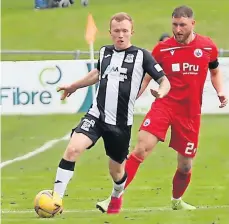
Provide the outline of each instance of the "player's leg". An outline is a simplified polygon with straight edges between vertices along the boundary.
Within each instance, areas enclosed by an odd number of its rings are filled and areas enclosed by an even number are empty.
[[[159,140],[163,142],[168,128],[170,124],[170,113],[162,107],[158,106],[159,107],[154,107],[149,111],[144,120],[140,128],[138,135],[138,140],[137,144],[132,152],[129,156],[126,162],[125,166],[125,170],[127,174],[127,179],[124,188],[128,186],[134,178],[140,165],[144,160],[151,152]],[[97,202],[96,207],[100,209],[103,212],[107,211],[109,203],[111,198],[110,197],[102,202]]]
[[[127,178],[127,174],[125,171],[125,161],[122,163],[117,162],[112,159],[110,159],[109,162],[109,168],[110,174],[113,180],[113,187],[108,206],[107,213],[110,214],[115,214],[120,212],[122,206],[122,202],[123,198],[124,188]]]
[[[177,157],[177,163],[178,161],[177,169],[174,176],[173,180],[172,201],[172,207],[174,210],[183,209],[187,209],[191,210],[196,208],[195,207],[184,202],[181,198],[185,192],[189,185],[191,179],[192,169],[192,164],[194,156],[195,156],[198,142],[199,129],[200,123],[200,118],[199,116],[192,119],[186,118],[177,118],[175,122],[172,127],[170,146],[178,152]]]
[[[74,171],[76,162],[82,153],[87,149],[94,145],[100,136],[101,136],[100,131],[99,123],[98,123],[96,118],[95,118],[90,115],[86,115],[81,121],[79,125],[74,129],[72,133],[71,138],[62,158],[57,169],[54,187],[54,191],[58,193],[62,199],[63,197],[66,189],[69,182],[73,176]]]
[[[126,180],[125,189],[131,183],[135,176],[139,168],[141,163],[150,155],[154,147],[155,147],[159,140],[159,138],[153,134],[144,130],[140,130],[138,134],[138,140],[136,145],[134,149],[129,156],[126,162],[126,164],[125,169],[128,175],[127,182]]]
[[[187,210],[191,210],[196,209],[195,207],[187,203],[182,200],[182,197],[189,185],[191,179],[192,169],[192,164],[193,158],[185,156],[181,155],[183,154],[178,153],[177,156],[178,164],[177,169],[173,178],[173,182],[172,199],[172,208],[175,210],[180,210],[182,209]]]
[[[140,165],[143,161],[150,153],[152,148],[157,144],[158,140],[158,138],[151,134],[143,130],[139,132],[138,137],[138,142],[134,150],[125,162],[125,167],[119,171],[122,172],[124,178],[122,182],[122,187],[118,187],[114,182],[114,188],[110,197],[103,201],[97,202],[96,206],[100,211],[104,212],[108,212],[108,213],[113,210],[112,207],[115,207],[115,210],[119,212],[121,208],[122,201],[122,197],[119,199],[112,198],[112,195],[115,196],[119,196],[124,190],[131,182],[135,176]],[[114,195],[113,193],[115,193],[115,189],[119,189],[120,193],[119,195]],[[109,205],[111,205],[111,209],[108,208]],[[112,201],[116,201],[118,202],[114,202],[112,205]],[[112,164],[113,162],[109,163]],[[111,171],[111,166],[110,169]]]
[[[113,188],[111,196],[111,200],[108,206],[107,212],[108,214],[115,213],[119,213],[122,205],[122,201],[123,197],[122,197],[124,190],[133,179],[136,173],[138,168],[137,166],[133,167],[133,162],[135,162],[140,159],[144,160],[150,153],[151,152],[153,147],[157,144],[158,140],[158,138],[151,134],[143,130],[139,132],[138,143],[134,151],[135,153],[127,160],[128,164],[128,165],[125,169],[125,160],[121,165],[117,162],[110,159],[109,167],[111,176],[112,176],[114,182],[113,184]],[[122,159],[126,158],[128,153],[125,153],[125,158],[123,155]],[[139,165],[141,163],[138,163],[138,167]],[[129,177],[130,174],[130,179]],[[128,184],[127,182],[128,179]]]
[[[111,176],[113,180],[113,189],[111,195],[111,200],[108,205],[107,213],[112,214],[119,213],[121,209],[122,203],[122,195],[123,197],[125,183],[127,179],[127,175],[125,171],[125,163],[127,156],[129,152],[129,145],[131,134],[131,126],[121,127],[106,125],[106,130],[104,131],[102,136],[104,140],[105,150],[106,148],[106,154],[110,157],[109,162],[109,171]]]
[[[151,153],[153,149],[159,141],[164,141],[168,128],[171,122],[171,111],[169,111],[165,105],[158,103],[154,103],[150,111],[148,112],[143,121],[138,134],[138,140],[136,145],[134,149],[129,156],[126,164],[125,169],[128,175],[126,183],[125,188],[131,183],[135,176],[140,165]]]

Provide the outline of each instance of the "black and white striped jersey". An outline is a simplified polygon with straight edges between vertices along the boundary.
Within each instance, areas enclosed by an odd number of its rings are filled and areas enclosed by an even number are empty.
[[[89,110],[88,113],[108,124],[121,126],[126,125],[132,125],[133,122],[134,106],[136,98],[141,86],[142,81],[146,73],[147,73],[156,81],[164,75],[161,67],[153,58],[147,50],[132,46],[124,50],[116,50],[113,45],[101,47],[100,51],[97,69],[100,71],[100,80],[92,106]]]

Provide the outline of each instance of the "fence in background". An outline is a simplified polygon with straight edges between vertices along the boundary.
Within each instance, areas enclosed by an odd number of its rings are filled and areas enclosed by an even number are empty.
[[[6,55],[19,55],[17,54],[24,55],[61,55],[69,55],[73,57],[75,59],[80,59],[82,55],[83,58],[88,57],[89,59],[90,55],[90,52],[88,51],[74,50],[76,51],[55,51],[37,50],[3,50],[2,49],[1,54]],[[219,56],[222,57],[229,56],[229,50],[223,49],[219,49]],[[95,57],[98,57],[99,51],[95,51]]]
[[[81,57],[81,56],[85,58],[86,57],[90,58],[90,52],[88,51],[74,50],[76,51],[57,51],[39,50],[2,50],[1,53],[3,55],[69,55],[73,57],[73,59],[80,59]],[[95,51],[95,57],[98,57],[99,53],[99,51]],[[228,51],[229,53],[229,50]]]

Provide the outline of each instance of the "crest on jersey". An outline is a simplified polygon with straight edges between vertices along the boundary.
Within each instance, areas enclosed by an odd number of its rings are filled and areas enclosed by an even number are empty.
[[[127,54],[126,58],[125,58],[124,62],[129,63],[133,63],[134,57],[134,55],[132,54]]]
[[[150,118],[149,120],[148,118],[144,121],[143,126],[145,126],[145,127],[150,125]]]
[[[202,57],[203,53],[201,49],[195,49],[194,51],[194,55],[198,58]]]

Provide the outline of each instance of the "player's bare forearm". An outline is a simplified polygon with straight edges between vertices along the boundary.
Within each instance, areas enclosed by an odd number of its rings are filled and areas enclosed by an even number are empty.
[[[99,80],[99,71],[96,69],[94,69],[90,71],[86,76],[79,80],[73,83],[72,84],[71,86],[76,89],[77,89],[89,86],[94,84],[98,82]]]
[[[171,86],[169,81],[167,77],[165,76],[161,77],[158,81],[157,79],[157,82],[159,85],[158,93],[160,94],[160,98],[161,98],[167,95],[170,90]]]
[[[219,94],[223,92],[223,83],[222,74],[219,68],[218,67],[215,69],[210,69],[211,79],[212,84],[215,89],[218,95]]]
[[[137,96],[137,99],[140,97],[147,87],[152,78],[152,77],[147,74],[146,74],[142,82],[141,87]]]

